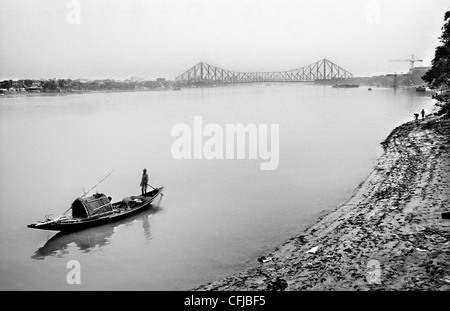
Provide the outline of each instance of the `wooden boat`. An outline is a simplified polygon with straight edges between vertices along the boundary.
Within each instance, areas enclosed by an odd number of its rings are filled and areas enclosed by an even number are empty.
[[[58,231],[74,231],[115,221],[133,214],[148,207],[158,195],[162,194],[164,187],[160,187],[153,190],[142,195],[132,196],[117,202],[111,203],[109,198],[104,194],[98,193],[90,197],[85,198],[81,197],[76,199],[72,204],[71,208],[72,212],[71,216],[65,214],[54,219],[48,219],[45,221],[28,225],[28,228]]]

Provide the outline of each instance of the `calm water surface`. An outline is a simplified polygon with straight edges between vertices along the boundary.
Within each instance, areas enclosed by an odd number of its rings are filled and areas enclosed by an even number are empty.
[[[431,97],[404,90],[382,89],[334,89],[328,86],[301,84],[276,85],[272,84],[183,90],[178,92],[141,92],[0,98],[0,290],[185,290],[228,275],[255,263],[258,256],[280,244],[307,226],[321,211],[332,208],[343,201],[367,175],[381,152],[380,142],[400,123],[411,120],[414,112],[431,108]],[[202,116],[204,124],[280,124],[280,161],[277,171],[260,171],[260,160],[173,160],[171,147],[176,138],[171,136],[171,127],[182,122],[193,127],[194,116]],[[70,234],[28,229],[27,224],[43,219],[46,214],[59,215],[69,208],[72,201],[113,169],[114,173],[95,189],[118,200],[140,192],[139,186],[142,168],[147,168],[152,186],[165,186],[165,194],[159,205],[123,221]],[[81,285],[68,285],[66,278],[69,269],[65,266],[73,258],[81,263]]]

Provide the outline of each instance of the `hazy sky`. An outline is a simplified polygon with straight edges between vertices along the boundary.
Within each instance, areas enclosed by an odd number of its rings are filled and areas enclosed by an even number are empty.
[[[238,71],[272,71],[294,69],[327,58],[358,76],[373,75],[408,71],[410,63],[392,62],[388,60],[410,58],[412,54],[426,61],[418,66],[429,65],[439,42],[444,14],[450,7],[448,0],[300,0],[294,1],[272,0],[79,0],[0,0],[0,79],[35,78],[109,78],[124,79],[133,76],[145,78],[163,77],[171,79],[201,61],[226,69]]]

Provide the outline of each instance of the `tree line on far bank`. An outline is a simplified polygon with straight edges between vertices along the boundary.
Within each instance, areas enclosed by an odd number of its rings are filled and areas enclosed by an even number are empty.
[[[5,80],[0,82],[0,88],[9,91],[17,91],[38,90],[44,92],[65,92],[88,91],[117,90],[155,89],[162,87],[170,87],[173,83],[162,78],[159,78],[154,81],[149,80],[143,81],[132,80],[118,81],[110,79],[100,80],[84,80],[60,79],[38,80],[25,79],[21,80]]]
[[[444,92],[435,98],[444,104],[439,113],[450,117],[450,10],[445,13],[444,18],[445,23],[442,28],[442,34],[440,38],[440,46],[436,47],[434,59],[432,61],[432,68],[421,78],[428,83],[431,88],[435,88],[445,90]]]
[[[445,23],[442,29],[442,34],[440,38],[441,46],[436,47],[434,59],[432,61],[432,66],[430,70],[421,78],[428,83],[431,88],[440,89],[450,89],[450,10],[445,13],[444,19]]]

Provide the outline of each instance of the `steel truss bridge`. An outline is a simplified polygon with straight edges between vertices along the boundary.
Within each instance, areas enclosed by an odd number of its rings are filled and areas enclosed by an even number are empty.
[[[186,71],[176,78],[177,82],[190,84],[199,83],[241,83],[264,82],[313,82],[317,80],[327,80],[352,78],[353,74],[330,61],[326,59],[322,60],[300,68],[286,71],[270,72],[237,72],[226,70],[201,62]]]

